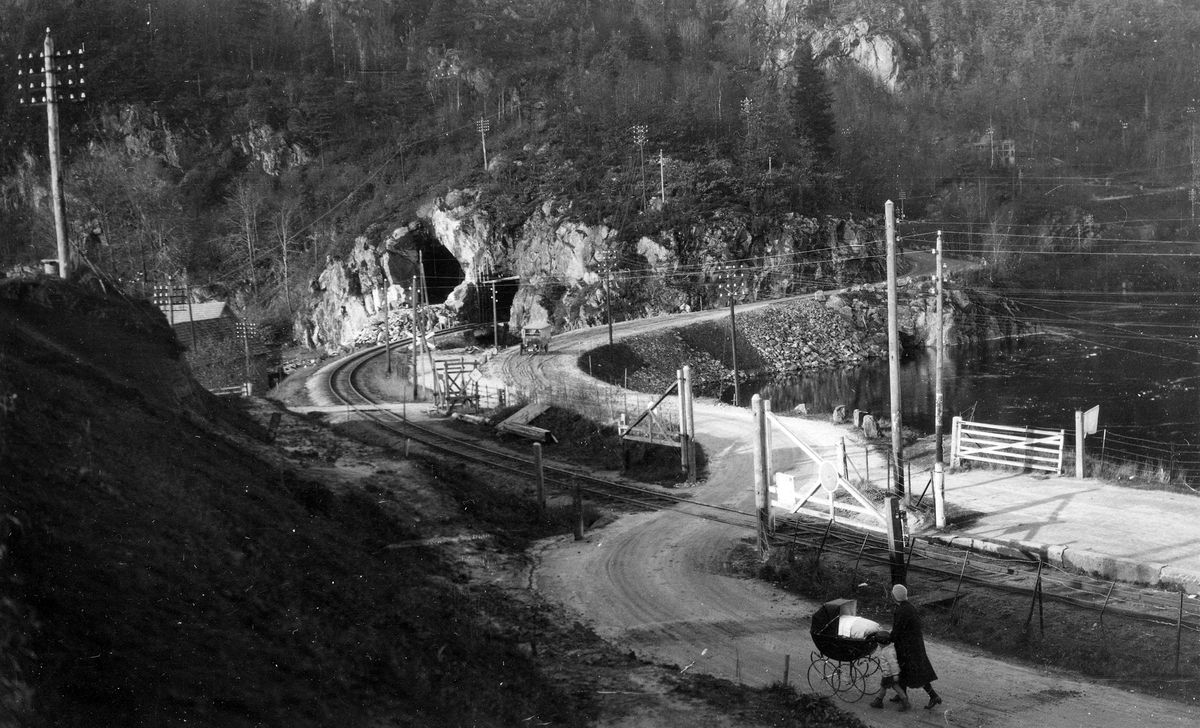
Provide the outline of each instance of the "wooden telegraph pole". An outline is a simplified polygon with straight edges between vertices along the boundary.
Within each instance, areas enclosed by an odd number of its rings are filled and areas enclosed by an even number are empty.
[[[412,347],[410,369],[412,380],[412,397],[415,402],[419,396],[419,353],[418,346],[419,336],[418,309],[418,277],[414,274],[410,291],[411,295],[412,313],[411,333],[412,337]]]
[[[476,125],[481,137],[481,142],[483,153],[483,159],[484,169],[486,172],[488,165],[486,143],[486,134],[490,129],[490,121],[482,116],[478,121]]]
[[[381,268],[383,286],[384,320],[384,331],[386,358],[386,372],[389,378],[393,374],[390,329],[390,305],[389,296],[391,288],[391,280],[389,271]]]
[[[765,561],[769,554],[769,539],[772,533],[769,490],[770,486],[769,423],[767,415],[770,411],[770,400],[764,400],[756,393],[751,399],[751,407],[754,421],[755,437],[755,446],[753,456],[755,498],[758,526],[758,549],[760,557]]]
[[[729,297],[731,349],[733,372],[734,394],[734,406],[740,406],[740,381],[736,339],[737,335],[735,306],[736,302],[736,296],[745,292],[745,284],[734,265],[726,265],[721,268],[720,273],[723,277],[719,288]]]
[[[942,233],[939,229],[937,233],[936,262],[936,271],[935,275],[937,300],[936,305],[937,327],[935,387],[935,459],[933,481],[935,508],[935,523],[937,528],[944,528],[946,524],[945,507],[944,476],[943,424],[944,394],[943,375],[945,343],[944,338],[943,295],[943,244]]]
[[[87,95],[83,90],[83,47],[76,54],[69,50],[64,53],[55,53],[53,40],[47,27],[41,58],[43,66],[39,71],[32,68],[18,70],[18,76],[29,75],[29,82],[18,84],[19,103],[43,103],[46,105],[52,204],[55,223],[59,277],[66,279],[70,275],[71,264],[67,234],[65,203],[62,181],[62,162],[59,135],[58,104],[62,101],[84,101]],[[18,55],[18,64],[23,60],[33,61],[36,55],[32,52],[26,57]],[[37,74],[44,74],[44,80],[40,82],[33,81]],[[39,87],[43,93],[36,94]]]
[[[903,453],[901,401],[899,362],[900,357],[899,346],[896,261],[896,239],[894,203],[889,199],[885,205],[887,254],[888,306],[889,371],[893,461],[895,477],[895,492],[902,500],[905,506],[910,505],[910,497],[906,487],[903,463]]]

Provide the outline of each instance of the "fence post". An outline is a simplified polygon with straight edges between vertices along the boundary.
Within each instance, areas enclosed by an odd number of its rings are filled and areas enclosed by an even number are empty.
[[[686,400],[686,428],[689,436],[688,443],[689,483],[696,484],[698,475],[697,471],[696,438],[694,418],[694,399],[692,374],[690,365],[684,365],[683,369]]]
[[[969,553],[964,553],[964,562],[957,582],[955,594],[952,604],[952,608],[957,605],[957,601],[960,593],[961,586],[969,560]]]
[[[690,481],[688,452],[689,448],[689,434],[687,428],[686,399],[683,368],[676,370],[676,389],[678,397],[679,434],[680,456],[680,465],[681,473]]]
[[[1103,619],[1106,608],[1117,581],[1113,581],[1108,591],[1099,616],[1099,623],[1103,631],[1104,623]]]
[[[1083,410],[1075,410],[1075,433],[1076,463],[1075,468],[1076,474],[1076,478],[1080,479],[1084,478],[1084,435]]]
[[[544,510],[546,506],[545,485],[541,443],[533,443],[534,463],[536,473],[537,495],[539,509]]]
[[[783,677],[783,685],[787,686],[789,681],[790,661],[790,654],[785,654]]]
[[[817,551],[815,566],[819,571],[820,558],[823,552],[823,549],[830,531],[834,523],[832,517],[828,522],[827,526]]]
[[[574,485],[574,539],[577,541],[582,540],[584,536],[582,495],[581,488],[577,480]]]
[[[855,562],[851,582],[852,584],[857,581],[857,572],[860,564],[861,558],[865,550],[870,534],[870,532],[866,532]]]
[[[1039,599],[1041,592],[1041,587],[1042,579],[1041,575],[1042,569],[1042,562],[1039,558],[1038,564],[1038,568],[1036,581],[1029,611],[1025,625],[1027,629],[1031,622],[1033,614],[1034,608],[1039,603]],[[1043,634],[1044,632],[1044,623],[1043,625]]]
[[[1176,648],[1175,665],[1175,673],[1177,677],[1180,673],[1180,658],[1181,644],[1182,622],[1184,603],[1184,591],[1180,590],[1180,595],[1179,608],[1177,622]]]
[[[958,466],[958,458],[959,442],[962,419],[961,416],[954,416],[952,420],[951,445],[951,455],[950,464],[952,468]]]
[[[836,459],[839,476],[845,479],[849,479],[845,441],[844,437],[840,437],[838,442]]]

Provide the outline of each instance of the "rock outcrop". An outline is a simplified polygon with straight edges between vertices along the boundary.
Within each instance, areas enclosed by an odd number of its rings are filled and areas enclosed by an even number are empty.
[[[872,29],[868,21],[860,19],[853,23],[839,27],[817,29],[811,36],[814,57],[820,60],[849,63],[890,91],[896,92],[902,84],[904,65],[904,50],[898,39],[891,34],[879,32]]]
[[[1022,320],[1010,301],[994,294],[960,288],[948,283],[944,286],[943,327],[946,346],[958,346],[1025,335],[1036,329]],[[931,277],[902,280],[897,290],[898,327],[903,348],[935,348],[938,329],[936,290]],[[874,342],[887,342],[887,285],[880,284],[854,286],[842,292],[819,297],[827,308],[856,330],[862,332]]]
[[[415,264],[413,234],[420,225],[459,262],[464,279],[449,295],[439,317],[449,320],[472,299],[471,291],[485,280],[513,277],[519,285],[509,309],[509,329],[549,324],[560,331],[603,323],[610,312],[616,321],[712,306],[720,297],[728,260],[739,261],[736,274],[747,301],[809,291],[814,281],[825,280],[839,286],[879,277],[883,242],[879,222],[831,218],[819,220],[789,213],[765,226],[744,213],[724,211],[686,230],[670,230],[634,241],[620,241],[615,228],[580,221],[569,206],[552,200],[542,203],[512,232],[503,232],[481,203],[479,190],[457,190],[427,204],[418,211],[421,221],[398,229],[375,244],[360,236],[347,259],[330,257],[324,270],[312,285],[312,302],[295,320],[296,341],[331,351],[354,346],[368,329],[380,327],[383,300],[405,306]],[[605,298],[606,278],[610,285],[610,300]]]

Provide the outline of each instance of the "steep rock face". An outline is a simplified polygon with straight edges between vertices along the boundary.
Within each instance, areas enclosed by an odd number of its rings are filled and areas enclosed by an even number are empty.
[[[402,306],[407,300],[415,257],[410,237],[420,224],[459,262],[464,279],[448,297],[442,316],[451,317],[467,303],[472,288],[489,279],[515,277],[519,284],[507,316],[510,329],[548,324],[563,330],[604,323],[610,311],[616,321],[688,310],[714,304],[720,296],[728,261],[737,261],[738,291],[743,300],[758,300],[803,291],[815,280],[829,280],[840,286],[879,276],[883,241],[878,222],[831,218],[820,220],[789,214],[765,224],[744,213],[725,211],[686,230],[668,230],[633,241],[621,241],[614,227],[577,220],[570,207],[551,200],[537,207],[512,235],[502,235],[481,202],[478,190],[458,190],[430,202],[417,212],[423,221],[398,229],[375,245],[360,237],[347,259],[330,258],[323,273],[313,283],[312,303],[295,321],[297,341],[332,351],[362,343],[363,331],[379,329],[384,298]]]
[[[284,170],[300,166],[312,160],[310,152],[297,142],[289,140],[286,134],[265,124],[255,124],[248,131],[233,136],[232,142],[235,147],[254,161],[268,175],[277,176]]]
[[[587,224],[574,217],[570,207],[549,200],[533,211],[511,238],[502,237],[480,204],[479,192],[463,189],[433,201],[419,211],[438,240],[459,262],[466,278],[447,303],[452,307],[465,298],[466,288],[488,277],[517,276],[521,284],[511,307],[509,324],[513,328],[548,323],[562,330],[599,323],[606,315],[604,293],[606,259],[612,267],[613,317],[622,319],[689,310],[715,296],[727,260],[741,260],[739,274],[750,299],[790,293],[815,278],[832,278],[841,284],[876,275],[882,243],[878,223],[830,218],[819,220],[790,214],[764,225],[745,214],[725,211],[686,230],[670,230],[632,242],[619,242],[618,231],[604,224]],[[682,260],[681,249],[690,251]]]
[[[903,48],[899,40],[890,34],[874,32],[867,21],[860,20],[842,27],[817,29],[811,37],[814,56],[821,60],[837,59],[851,63],[887,89],[894,92],[901,86],[904,67],[904,57]]]
[[[496,233],[489,217],[478,205],[480,195],[475,189],[453,192],[426,205],[418,213],[429,225],[437,239],[458,261],[464,272],[464,281],[450,296],[447,305],[457,309],[465,299],[467,288],[491,276],[501,277],[516,276],[520,277],[520,288],[511,307],[510,326],[553,324],[567,328],[580,324],[580,307],[586,307],[586,296],[564,299],[566,293],[584,288],[596,288],[599,281],[597,251],[609,250],[616,232],[604,225],[589,225],[573,219],[553,201],[544,202],[526,221],[512,240],[504,240]],[[559,307],[566,300],[566,309]]]
[[[617,232],[604,225],[587,225],[571,219],[558,210],[553,202],[547,202],[529,218],[515,244],[510,268],[513,274],[519,276],[522,284],[512,307],[511,321],[523,325],[562,324],[566,329],[584,323],[588,317],[583,309],[593,307],[578,292],[597,286],[600,280],[600,262],[615,240]],[[563,296],[556,301],[553,293],[563,290]]]
[[[496,242],[490,219],[478,206],[479,191],[470,189],[452,191],[444,197],[433,200],[418,210],[418,217],[427,223],[439,243],[449,251],[459,262],[464,274],[464,281],[451,295],[446,304],[457,309],[465,299],[467,286],[476,284],[502,269],[505,259],[503,247]]]
[[[402,308],[411,302],[411,282],[416,266],[405,250],[413,230],[410,225],[396,229],[380,244],[371,243],[366,236],[359,237],[347,258],[330,256],[322,273],[310,283],[311,293],[306,308],[295,317],[293,335],[295,340],[311,348],[320,348],[332,353],[374,341],[362,341],[363,332],[380,328],[385,309],[389,306],[394,309],[393,318],[399,316]]]

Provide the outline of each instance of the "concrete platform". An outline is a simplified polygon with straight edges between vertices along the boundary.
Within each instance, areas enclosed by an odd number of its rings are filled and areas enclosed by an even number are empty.
[[[946,474],[946,502],[975,516],[969,526],[940,532],[925,531],[921,536],[972,550],[1002,554],[1035,553],[1054,566],[1095,575],[1105,579],[1143,584],[1193,593],[1200,592],[1200,497],[1138,488],[1073,477],[1022,474],[1014,471],[975,469]]]

